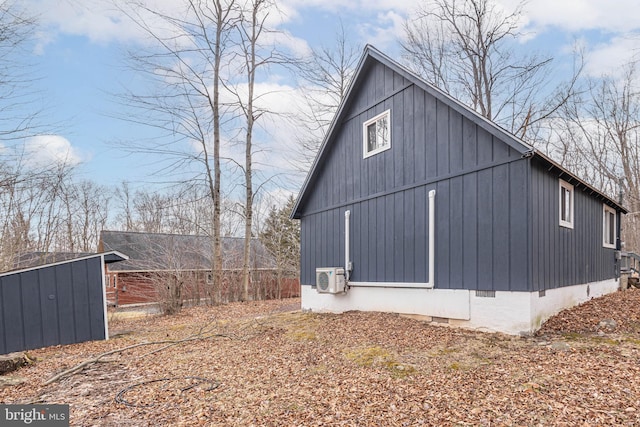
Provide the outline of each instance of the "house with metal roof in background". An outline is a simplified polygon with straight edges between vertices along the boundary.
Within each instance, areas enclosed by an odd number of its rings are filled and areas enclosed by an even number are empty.
[[[213,283],[213,251],[211,237],[202,235],[191,235],[103,230],[100,235],[99,250],[116,250],[127,255],[129,259],[117,264],[109,265],[106,272],[107,294],[109,304],[117,306],[136,304],[155,303],[159,300],[158,278],[162,279],[171,276],[183,282],[182,299],[197,301],[213,297],[223,303],[240,300],[242,294],[241,283],[241,272],[243,260],[243,238],[226,237],[222,239],[222,282],[216,290],[212,289]],[[299,296],[299,282],[297,278],[285,277],[280,284],[276,283],[276,267],[274,259],[258,239],[253,239],[251,246],[251,290],[250,294],[252,299],[269,299],[278,296],[277,287],[280,286],[280,297],[290,297]]]
[[[627,212],[617,201],[588,184],[539,151],[430,84],[371,46],[366,46],[348,92],[333,121],[299,195],[291,217],[301,219],[301,292],[303,309],[334,312],[357,310],[405,313],[424,316],[427,320],[470,328],[526,335],[538,329],[544,320],[564,308],[619,289],[618,253],[621,215]]]

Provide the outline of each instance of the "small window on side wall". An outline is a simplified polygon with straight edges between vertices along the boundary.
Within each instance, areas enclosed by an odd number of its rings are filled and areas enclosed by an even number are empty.
[[[363,157],[366,158],[391,148],[391,143],[390,110],[386,110],[386,111],[374,117],[363,124]]]
[[[609,248],[616,248],[617,233],[616,220],[616,211],[612,208],[606,205],[603,205],[603,246]]]
[[[559,224],[560,226],[573,229],[574,227],[574,187],[565,181],[561,180],[559,182]]]

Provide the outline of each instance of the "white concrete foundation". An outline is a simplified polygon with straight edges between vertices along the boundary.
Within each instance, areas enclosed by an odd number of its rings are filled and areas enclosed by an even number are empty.
[[[317,312],[328,312],[339,313],[351,310],[389,312],[444,318],[448,319],[449,325],[491,332],[500,332],[515,335],[528,335],[539,329],[543,322],[553,315],[564,309],[577,305],[592,298],[601,296],[618,290],[619,284],[617,279],[547,290],[542,297],[539,292],[516,292],[496,291],[494,296],[477,296],[475,291],[464,290],[430,289],[422,287],[411,287],[400,284],[370,284],[360,283],[355,287],[351,287],[346,293],[333,295],[319,293],[310,286],[302,286],[302,309]]]

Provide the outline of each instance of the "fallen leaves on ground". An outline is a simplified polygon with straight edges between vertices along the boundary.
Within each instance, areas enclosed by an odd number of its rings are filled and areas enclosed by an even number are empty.
[[[301,313],[298,299],[230,304],[225,306],[188,308],[174,317],[151,316],[135,319],[112,320],[109,327],[116,336],[108,341],[53,347],[29,352],[38,362],[16,372],[27,379],[25,384],[0,389],[0,401],[7,403],[47,402],[71,404],[71,425],[140,426],[286,426],[553,425],[638,425],[640,421],[640,334],[636,327],[640,309],[640,289],[602,297],[562,313],[545,324],[539,336],[526,338],[470,331],[434,325],[392,314],[352,312],[337,314]],[[204,330],[217,332],[216,337],[174,345],[153,353],[153,346],[134,348],[49,385],[42,385],[49,377],[104,352],[145,341],[181,340]],[[617,321],[614,330],[599,333],[598,325],[604,318]]]

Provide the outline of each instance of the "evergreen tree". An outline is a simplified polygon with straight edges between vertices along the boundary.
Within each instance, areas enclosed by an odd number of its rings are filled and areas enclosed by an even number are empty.
[[[283,278],[299,275],[300,247],[300,228],[299,221],[290,219],[290,214],[295,204],[295,199],[291,195],[285,205],[279,208],[275,206],[272,207],[265,222],[264,231],[260,233],[260,238],[263,244],[269,252],[274,258],[276,264],[277,280],[277,297],[280,298],[281,294],[281,286]]]

